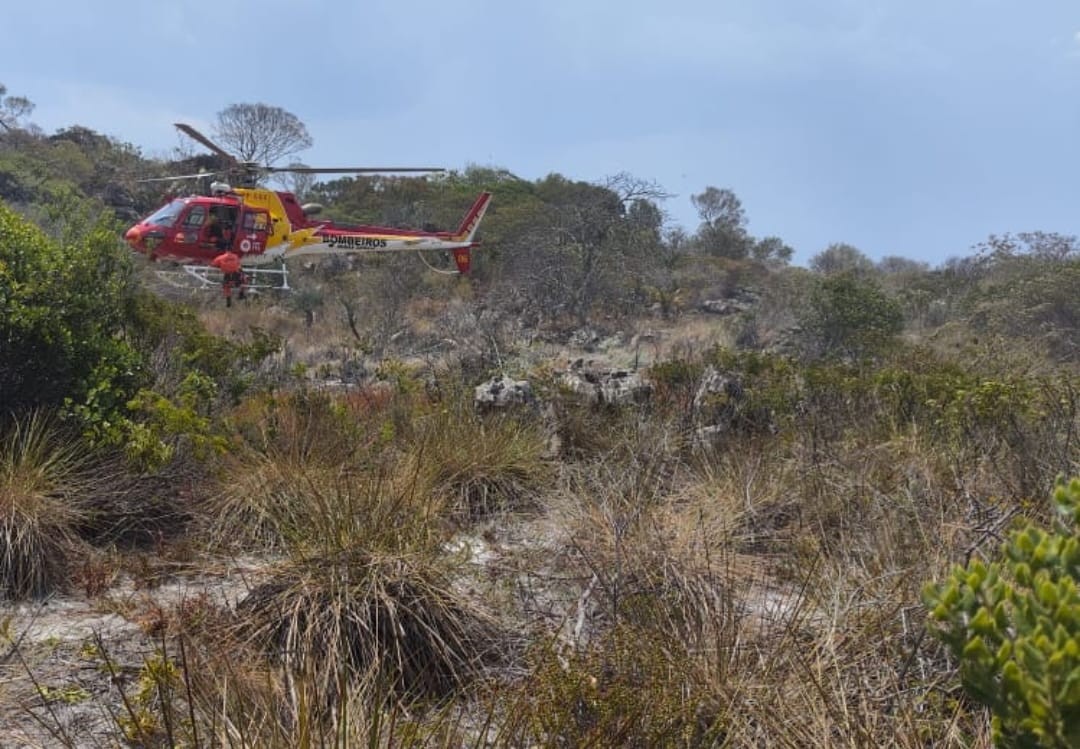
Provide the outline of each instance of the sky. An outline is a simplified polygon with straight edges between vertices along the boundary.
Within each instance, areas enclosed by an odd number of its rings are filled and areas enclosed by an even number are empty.
[[[799,265],[835,241],[854,245],[874,259],[894,254],[939,265],[993,234],[1041,230],[1080,235],[1080,3],[1070,0],[552,0],[532,4],[507,0],[273,0],[216,2],[184,0],[33,0],[8,3],[0,17],[0,83],[37,105],[30,119],[46,131],[81,124],[135,145],[147,156],[165,156],[184,143],[171,124],[185,121],[209,133],[216,113],[233,103],[265,103],[291,111],[305,123],[315,145],[298,157],[314,166],[436,165],[459,170],[471,164],[501,167],[530,180],[555,172],[593,182],[621,172],[657,182],[671,197],[662,203],[671,224],[693,232],[699,223],[690,197],[712,185],[738,194],[755,236],[779,236],[794,248]]]

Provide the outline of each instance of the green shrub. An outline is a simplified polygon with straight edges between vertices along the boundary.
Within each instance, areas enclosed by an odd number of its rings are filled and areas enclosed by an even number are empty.
[[[615,630],[594,647],[564,656],[549,649],[540,650],[530,676],[523,682],[499,729],[506,746],[601,747],[702,747],[723,745],[725,736],[723,707],[718,695],[702,681],[692,658],[679,644],[656,633]]]
[[[934,630],[960,662],[960,676],[967,694],[992,711],[994,737],[999,745],[1010,747],[1080,747],[1080,508],[1080,479],[1059,485],[1053,496],[1061,517],[1049,532],[1030,524],[1011,533],[1003,548],[1004,559],[987,565],[975,559],[965,567],[955,567],[945,584],[929,586],[924,596],[938,627]]]
[[[900,304],[886,294],[873,280],[860,278],[849,273],[824,279],[811,297],[811,307],[805,327],[813,335],[815,347],[819,354],[857,359],[875,354],[889,344],[903,329],[903,313]]]
[[[119,335],[123,328],[130,277],[130,263],[108,221],[102,220],[73,237],[55,241],[0,202],[0,351],[0,387],[4,410],[23,414],[37,407],[56,408],[68,403],[75,406],[89,404],[109,412],[125,402],[141,382],[139,356]]]

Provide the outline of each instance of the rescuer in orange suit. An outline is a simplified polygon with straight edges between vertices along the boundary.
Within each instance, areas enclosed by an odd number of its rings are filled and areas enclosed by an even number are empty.
[[[211,261],[211,265],[219,269],[223,274],[223,290],[226,306],[231,307],[232,301],[232,290],[237,288],[239,299],[243,300],[245,296],[245,278],[242,269],[239,256],[230,250],[218,255]]]

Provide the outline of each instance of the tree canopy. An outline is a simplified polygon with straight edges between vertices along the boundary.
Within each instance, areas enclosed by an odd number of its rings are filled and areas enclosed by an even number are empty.
[[[311,147],[313,142],[303,122],[295,115],[280,107],[259,103],[237,103],[229,106],[217,114],[214,135],[221,144],[230,147],[239,159],[269,165]]]

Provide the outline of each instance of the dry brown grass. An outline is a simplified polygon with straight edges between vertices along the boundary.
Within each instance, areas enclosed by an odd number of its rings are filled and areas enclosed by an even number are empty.
[[[820,397],[753,433],[731,429],[713,449],[697,450],[686,437],[686,422],[656,406],[600,410],[560,401],[557,427],[574,441],[558,460],[543,457],[547,444],[533,416],[482,418],[473,413],[462,382],[427,382],[402,373],[390,386],[321,400],[292,396],[250,401],[232,415],[238,440],[208,506],[209,534],[216,544],[287,553],[214,639],[222,649],[198,642],[191,618],[168,632],[192,637],[188,661],[203,670],[218,659],[229,667],[194,691],[201,726],[214,725],[218,741],[239,746],[313,744],[549,746],[989,746],[988,718],[961,697],[953,665],[924,632],[920,587],[969,554],[990,554],[1014,496],[1019,448],[1056,444],[1067,461],[1072,443],[1060,438],[1076,415],[1065,412],[1030,434],[1047,442],[994,442],[995,456],[972,460],[973,445],[950,451],[937,431],[885,415],[865,416],[863,393],[844,377],[818,385]],[[467,571],[453,550],[467,546],[449,521],[487,519],[483,549]],[[531,639],[526,656],[519,658],[509,628]],[[493,669],[513,651],[513,670]]]
[[[423,475],[403,457],[396,440],[399,404],[377,392],[367,399],[356,395],[340,399],[321,392],[248,400],[233,415],[240,442],[222,461],[217,484],[200,505],[201,526],[212,548],[252,549],[278,552],[310,548],[339,549],[356,543],[397,549],[429,546],[440,538],[439,518],[444,514],[441,498],[431,493]]]
[[[723,448],[682,461],[683,450],[662,448],[664,435],[644,431],[606,451],[602,459],[580,464],[565,492],[550,504],[550,527],[561,530],[574,551],[559,573],[579,586],[562,631],[573,652],[556,666],[538,667],[525,690],[549,699],[527,698],[530,730],[511,721],[511,729],[535,742],[596,740],[594,730],[625,731],[626,745],[647,745],[652,739],[688,745],[838,746],[988,746],[987,717],[953,695],[954,674],[939,648],[925,641],[919,589],[965,551],[977,528],[961,529],[966,520],[946,463],[919,434],[898,435],[886,445],[836,441],[825,453],[797,433],[772,437],[732,436]],[[676,692],[704,723],[664,706]],[[649,651],[630,657],[616,644],[628,639]],[[635,699],[647,677],[650,701]],[[580,708],[558,707],[559,699]]]
[[[0,443],[0,596],[14,598],[39,597],[67,585],[69,561],[82,549],[78,531],[89,523],[91,515],[87,499],[94,487],[87,450],[77,439],[58,430],[43,413],[38,412],[10,424]]]
[[[408,463],[436,495],[444,498],[451,514],[463,521],[479,520],[500,512],[533,509],[538,494],[553,483],[553,468],[547,456],[547,440],[538,423],[526,415],[494,415],[487,417],[477,414],[467,398],[452,395],[443,405],[416,417],[411,427]]]
[[[237,609],[246,633],[292,673],[315,675],[318,680],[321,699],[335,701],[343,692],[343,682],[369,694],[385,689],[405,700],[447,696],[507,656],[507,632],[493,615],[457,590],[447,570],[432,558],[418,555],[380,554],[353,548],[338,553],[283,562],[270,581],[255,588]]]

